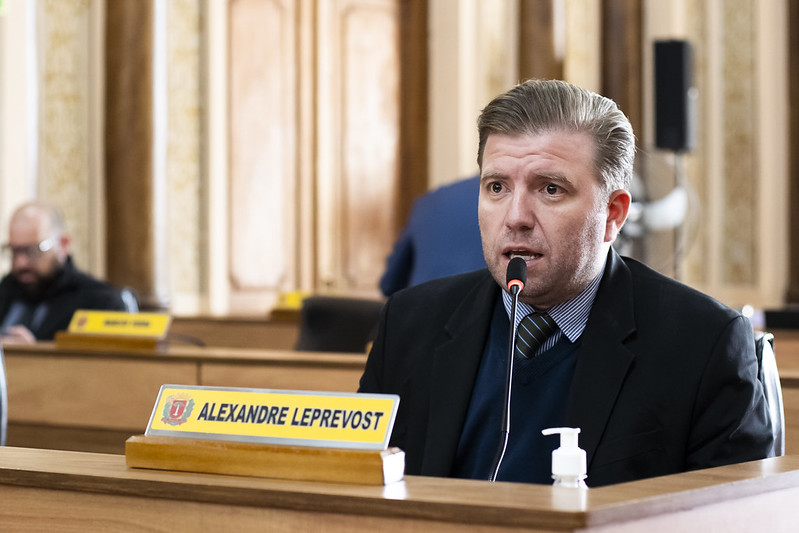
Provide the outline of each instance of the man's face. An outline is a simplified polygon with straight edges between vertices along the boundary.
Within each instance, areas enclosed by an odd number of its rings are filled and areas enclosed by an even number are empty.
[[[38,221],[27,218],[12,220],[9,230],[9,246],[12,252],[11,261],[11,273],[29,294],[35,294],[41,289],[43,284],[50,280],[62,268],[65,258],[59,236],[51,233],[46,226]]]
[[[489,270],[500,285],[505,287],[507,266],[511,258],[518,255],[525,259],[527,267],[527,282],[520,296],[521,301],[544,310],[577,296],[600,271],[608,248],[625,220],[629,206],[629,192],[616,190],[608,197],[596,176],[593,140],[587,134],[556,131],[537,135],[510,136],[493,134],[488,137],[483,154],[478,213],[484,253]]]

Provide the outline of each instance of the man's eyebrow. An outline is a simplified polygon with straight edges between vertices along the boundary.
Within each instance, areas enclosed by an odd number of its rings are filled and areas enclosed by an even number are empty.
[[[535,174],[532,177],[539,179],[545,179],[563,183],[571,183],[571,180],[565,175],[558,173],[541,173]]]
[[[505,173],[489,171],[481,175],[480,181],[482,183],[489,180],[500,179],[507,179],[508,176]]]

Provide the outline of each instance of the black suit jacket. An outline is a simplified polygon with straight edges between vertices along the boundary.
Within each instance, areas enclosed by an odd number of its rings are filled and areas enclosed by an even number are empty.
[[[582,340],[566,408],[567,426],[580,428],[580,447],[587,451],[589,487],[762,458],[771,454],[773,439],[762,388],[757,378],[757,365],[751,326],[746,318],[707,296],[611,251]],[[406,474],[450,476],[488,332],[491,313],[500,289],[487,270],[433,281],[398,293],[386,302],[378,333],[360,383],[360,392],[399,393],[401,400],[390,444],[406,451]]]
[[[53,340],[57,331],[66,330],[75,311],[79,309],[86,309],[116,311],[125,311],[126,307],[120,290],[77,269],[74,264],[71,257],[68,257],[62,272],[50,284],[37,301],[29,303],[33,305],[44,302],[48,307],[48,311],[39,327],[33,327],[28,324],[23,324],[29,328],[37,340]],[[16,279],[9,273],[0,282],[0,324],[4,320],[13,302],[18,299],[25,300],[25,295]]]

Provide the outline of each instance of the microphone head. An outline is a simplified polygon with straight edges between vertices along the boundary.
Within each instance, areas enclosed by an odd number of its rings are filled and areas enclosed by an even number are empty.
[[[512,292],[512,287],[517,287],[519,292],[523,289],[527,278],[527,271],[526,262],[520,257],[514,257],[509,262],[506,273],[506,282],[508,290]]]

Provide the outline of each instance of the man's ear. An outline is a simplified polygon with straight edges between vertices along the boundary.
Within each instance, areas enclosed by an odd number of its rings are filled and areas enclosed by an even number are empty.
[[[71,253],[71,238],[69,234],[63,231],[59,238],[59,245],[64,258]]]
[[[631,194],[627,190],[620,189],[612,192],[609,197],[604,242],[613,242],[618,235],[628,215],[631,202]]]

